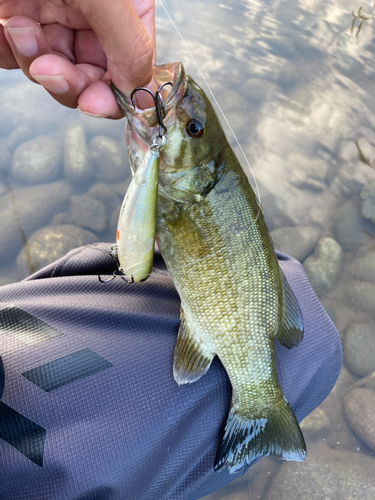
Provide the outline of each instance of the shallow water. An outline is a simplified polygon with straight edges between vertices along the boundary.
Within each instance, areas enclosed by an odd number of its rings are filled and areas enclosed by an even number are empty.
[[[366,421],[366,416],[375,412],[356,390],[346,397],[346,418],[343,413],[342,401],[350,386],[375,370],[375,327],[375,171],[375,9],[373,3],[347,0],[241,0],[225,2],[169,0],[165,5],[180,30],[239,140],[256,177],[266,218],[277,248],[301,260],[315,290],[339,331],[344,343],[344,368],[333,392],[303,424],[309,454],[305,464],[282,464],[267,458],[262,460],[243,478],[206,498],[240,500],[251,498],[298,500],[302,490],[304,500],[323,498],[375,497],[375,486],[371,472],[375,464],[375,420]],[[130,175],[121,123],[81,116],[78,111],[63,109],[39,87],[31,83],[18,71],[2,71],[0,75],[0,222],[3,235],[0,244],[0,285],[18,281],[76,246],[94,241],[114,241],[118,212]],[[187,71],[207,90],[187,50],[159,4],[157,8],[158,62],[182,61]],[[85,167],[79,171],[64,163],[64,143],[72,127],[77,127],[88,147],[79,147]],[[34,147],[41,160],[31,176],[28,153]],[[77,155],[76,145],[71,141],[65,148]],[[373,382],[363,379],[363,386],[373,390]],[[357,403],[358,412],[349,411]],[[228,133],[231,142],[238,151],[232,136]],[[249,169],[239,153],[244,168]]]

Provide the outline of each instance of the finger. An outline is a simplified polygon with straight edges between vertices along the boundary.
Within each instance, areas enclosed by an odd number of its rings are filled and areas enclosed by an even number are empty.
[[[18,64],[16,60],[13,55],[13,53],[5,37],[4,33],[4,29],[2,24],[0,24],[0,67],[4,69],[15,69],[19,68]]]
[[[125,94],[129,95],[135,87],[148,85],[152,79],[153,73],[152,65],[155,53],[154,34],[153,24],[150,20],[150,12],[152,18],[154,5],[153,0],[144,0],[138,3],[138,8],[142,16],[148,21],[147,29],[151,32],[147,32],[131,0],[113,0],[106,2],[99,0],[83,1],[78,8],[83,12],[99,39],[107,58],[107,64],[110,77],[114,84]],[[141,10],[141,3],[144,3]]]
[[[66,106],[74,108],[77,107],[80,94],[92,83],[101,80],[105,72],[104,69],[94,65],[86,64],[78,64],[74,65],[66,59],[60,56],[53,54],[46,54],[34,60],[31,64],[29,70],[31,78],[39,83],[60,103]]]
[[[115,97],[108,84],[102,81],[91,83],[81,94],[78,101],[79,110],[84,113],[96,117],[104,117],[114,119],[118,119],[123,118],[123,114],[117,104]]]
[[[44,54],[52,54],[53,50],[45,36],[41,26],[37,22],[30,18],[22,16],[12,16],[5,24],[4,34],[8,43],[19,66],[27,77],[32,79],[29,72],[29,68],[33,60]],[[72,44],[71,33],[72,29],[64,28],[64,37],[60,37],[65,40],[66,53],[61,52],[60,56],[68,58],[71,51],[68,46]]]

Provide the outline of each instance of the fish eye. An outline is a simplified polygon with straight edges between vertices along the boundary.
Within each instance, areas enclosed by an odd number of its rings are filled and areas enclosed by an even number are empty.
[[[200,121],[196,119],[193,119],[189,121],[187,125],[186,130],[189,136],[196,138],[202,137],[203,136],[205,132],[205,128],[204,124]]]

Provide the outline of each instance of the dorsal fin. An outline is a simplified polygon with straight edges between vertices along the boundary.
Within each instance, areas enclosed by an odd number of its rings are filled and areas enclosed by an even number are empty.
[[[281,275],[281,280],[283,291],[283,313],[282,322],[279,331],[275,337],[281,344],[290,349],[298,345],[301,340],[302,340],[304,331],[303,318],[298,302],[281,269],[280,271]]]
[[[189,326],[181,306],[180,317],[181,321],[174,353],[174,358],[173,371],[175,380],[179,384],[191,383],[196,381],[204,375],[209,368],[214,356],[192,332]]]

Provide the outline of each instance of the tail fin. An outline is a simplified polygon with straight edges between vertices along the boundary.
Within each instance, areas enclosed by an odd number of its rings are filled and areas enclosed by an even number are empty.
[[[259,417],[245,417],[232,407],[227,420],[224,436],[217,452],[215,463],[215,472],[227,465],[229,473],[233,473],[240,469],[245,463],[251,464],[257,457],[271,455],[285,460],[298,461],[304,460],[306,455],[306,447],[304,438],[290,404],[284,398],[274,410],[268,411],[269,415],[263,418]]]

